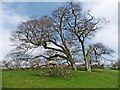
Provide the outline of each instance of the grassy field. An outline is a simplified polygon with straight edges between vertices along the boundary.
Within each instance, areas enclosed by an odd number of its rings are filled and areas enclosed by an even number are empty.
[[[2,82],[3,88],[117,88],[118,86],[118,71],[116,70],[108,70],[100,69],[102,70],[97,70],[93,72],[80,71],[76,71],[74,75],[67,79],[63,79],[58,77],[42,76],[36,76],[35,74],[35,70],[3,70],[2,75]]]

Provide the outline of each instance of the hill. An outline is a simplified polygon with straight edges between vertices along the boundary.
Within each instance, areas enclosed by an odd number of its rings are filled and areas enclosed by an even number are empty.
[[[30,69],[24,70],[19,69],[17,70],[3,70],[2,75],[2,80],[3,88],[117,88],[118,86],[118,71],[116,70],[110,70],[102,69],[98,69],[93,72],[80,71],[76,71],[75,74],[67,79],[63,79],[58,77],[42,76],[43,75],[39,76],[35,75],[36,71],[34,70],[28,70]]]

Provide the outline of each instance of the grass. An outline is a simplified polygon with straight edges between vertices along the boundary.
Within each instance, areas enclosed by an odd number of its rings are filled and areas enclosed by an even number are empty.
[[[2,75],[2,84],[3,88],[117,88],[118,86],[118,71],[116,70],[106,70],[104,69],[98,70],[93,71],[95,72],[78,71],[76,71],[74,75],[71,77],[67,79],[63,79],[58,77],[42,76],[39,76],[35,75],[36,71],[34,70],[24,70],[18,69],[20,70],[3,70]]]

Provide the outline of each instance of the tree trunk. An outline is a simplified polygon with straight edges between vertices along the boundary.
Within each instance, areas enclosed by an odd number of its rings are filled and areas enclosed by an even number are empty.
[[[87,58],[86,63],[86,71],[91,72],[91,70],[90,59]]]
[[[67,57],[70,62],[73,69],[73,70],[77,70],[77,68],[75,64],[74,60],[70,51],[70,50],[67,45],[66,42],[63,31],[62,30],[62,23],[63,15],[60,19],[60,27],[59,25],[60,33],[59,33],[63,46],[64,46],[64,50]]]
[[[76,72],[77,68],[77,67],[74,61],[75,60],[70,60],[71,65],[73,70],[75,70]]]
[[[77,66],[74,64],[72,64],[73,71],[74,69],[76,71],[77,70]]]
[[[87,70],[88,68],[87,69],[88,65],[88,64],[86,60],[86,55],[84,46],[84,42],[81,40],[79,40],[81,44],[82,48],[83,57],[85,62],[85,71],[89,71]]]
[[[87,71],[91,72],[91,58],[90,57],[93,50],[93,46],[92,48],[91,45],[87,51],[86,58],[87,64],[86,62],[87,67]]]
[[[91,72],[91,68],[90,59],[90,55],[92,50],[91,46],[86,54],[86,51],[85,53],[84,40],[83,41],[79,39],[80,43],[81,43],[83,55],[85,63],[85,71]]]
[[[70,51],[67,46],[64,40],[63,43],[65,49],[66,57],[67,55],[69,62],[70,60],[71,67],[72,65],[73,70],[77,70],[77,68],[75,64],[75,62]]]
[[[73,70],[77,70],[77,68],[75,64],[75,62],[71,54],[71,53],[68,52],[67,56],[68,54],[67,58],[68,56],[68,60],[69,60]]]

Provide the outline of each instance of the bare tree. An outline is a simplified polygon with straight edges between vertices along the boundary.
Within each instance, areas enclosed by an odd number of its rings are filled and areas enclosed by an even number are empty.
[[[56,57],[60,57],[69,61],[74,70],[78,69],[75,67],[75,63],[73,59],[70,51],[66,43],[64,35],[61,26],[62,28],[62,17],[60,17],[61,19],[59,26],[54,23],[52,19],[46,16],[38,20],[31,20],[27,22],[21,23],[23,24],[19,25],[18,30],[17,30],[12,33],[12,37],[11,39],[12,41],[16,41],[20,43],[17,43],[16,48],[18,50],[23,50],[25,52],[29,51],[30,49],[34,49],[39,47],[42,46],[46,49],[51,50],[58,52],[60,53],[55,53],[55,54],[49,57],[50,58]],[[56,47],[52,47],[53,44]],[[63,54],[58,54],[61,53]],[[61,44],[60,42],[61,40]]]
[[[71,32],[73,37],[74,37],[75,40],[76,38],[76,42],[78,39],[79,44],[80,44],[83,56],[85,63],[87,72],[88,71],[92,71],[89,68],[89,60],[88,60],[90,57],[91,51],[92,53],[92,48],[90,47],[88,51],[87,48],[89,47],[89,43],[86,42],[91,39],[92,39],[92,38],[99,29],[100,31],[101,26],[102,28],[102,23],[104,23],[104,24],[108,22],[109,21],[107,21],[103,18],[97,19],[93,16],[91,15],[89,10],[84,12],[82,10],[79,3],[70,2],[69,4],[68,2],[68,6],[64,7],[66,10],[67,14],[65,15],[64,16],[64,20],[66,20],[66,21],[64,25],[65,27],[63,28]]]
[[[20,63],[23,61],[30,61],[28,60],[32,58],[32,55],[29,55],[23,52],[15,51],[10,52],[12,53],[7,54],[4,60],[3,59],[5,65],[5,61],[7,66],[7,61],[6,63],[7,60],[9,62],[8,65],[10,65],[10,63],[14,63],[14,65],[13,66],[17,68],[20,68],[21,67]]]
[[[84,12],[81,8],[79,3],[78,3],[71,2],[66,5],[57,9],[52,12],[52,18],[45,16],[39,19],[35,19],[27,21],[28,22],[23,22],[18,26],[17,30],[12,33],[12,37],[11,40],[14,41],[15,41],[16,50],[24,52],[25,53],[30,51],[28,50],[33,50],[39,47],[43,47],[44,49],[48,50],[46,55],[40,55],[33,57],[35,58],[42,57],[46,59],[47,60],[51,60],[57,58],[61,58],[68,61],[74,70],[77,70],[77,68],[75,64],[75,57],[76,53],[81,53],[82,51],[82,56],[78,55],[83,58],[85,62],[86,68],[87,71],[91,71],[90,64],[91,59],[93,51],[95,52],[95,56],[98,57],[98,56],[102,56],[102,54],[108,54],[110,53],[109,49],[105,47],[101,44],[97,44],[92,46],[91,47],[89,42],[86,42],[91,39],[92,39],[96,32],[102,27],[102,23],[106,23],[107,21],[103,18],[97,19],[93,16],[91,15],[89,10]]]
[[[102,58],[106,58],[103,56],[107,55],[111,56],[114,52],[114,51],[106,46],[105,46],[101,43],[95,43],[97,44],[90,45],[88,49],[87,50],[86,55],[86,59],[88,63],[87,66],[88,71],[92,72],[91,71],[91,68],[92,70],[91,66],[93,59],[97,61]]]

